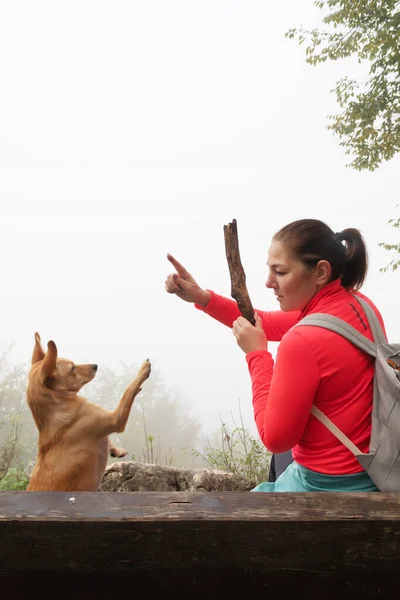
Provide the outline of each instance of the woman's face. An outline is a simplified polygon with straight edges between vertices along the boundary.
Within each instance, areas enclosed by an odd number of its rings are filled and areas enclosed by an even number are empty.
[[[277,241],[273,241],[269,250],[267,264],[269,268],[269,272],[265,287],[273,289],[282,310],[285,311],[302,311],[323,285],[319,285],[320,277],[318,266],[310,268],[296,258],[287,250],[282,242]]]

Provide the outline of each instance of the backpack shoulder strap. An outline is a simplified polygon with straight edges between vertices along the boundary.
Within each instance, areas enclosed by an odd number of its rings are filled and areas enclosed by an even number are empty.
[[[371,356],[377,357],[376,344],[370,341],[369,339],[347,323],[341,319],[324,313],[316,313],[304,317],[300,322],[295,325],[292,329],[299,326],[306,325],[322,327],[337,333]]]
[[[386,342],[384,333],[375,313],[368,303],[361,298],[354,297],[364,309],[374,338],[374,342],[372,342],[365,336],[358,331],[343,320],[328,314],[320,313],[312,314],[303,318],[300,322],[295,325],[292,329],[298,326],[307,325],[322,327],[337,333],[376,359],[377,353],[376,344]],[[314,417],[324,424],[333,435],[346,446],[348,450],[356,456],[363,454],[340,429],[321,411],[313,404],[311,411]]]
[[[314,405],[311,407],[311,412],[315,418],[317,418],[321,423],[325,425],[332,434],[355,456],[363,454],[359,448],[327,417],[323,412]]]
[[[378,318],[375,312],[371,306],[362,298],[356,295],[352,295],[356,300],[362,307],[367,317],[368,321],[373,337],[375,344],[385,343],[387,342],[386,337],[383,330]]]

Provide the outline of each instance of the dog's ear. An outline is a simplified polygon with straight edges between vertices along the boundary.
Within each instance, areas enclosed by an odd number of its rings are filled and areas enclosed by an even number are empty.
[[[41,370],[41,374],[42,380],[45,384],[52,376],[56,369],[57,361],[57,348],[53,340],[48,342],[47,352],[44,358],[43,363]]]
[[[41,339],[39,333],[35,332],[35,343],[32,356],[32,364],[34,364],[44,359],[45,355],[41,345]]]

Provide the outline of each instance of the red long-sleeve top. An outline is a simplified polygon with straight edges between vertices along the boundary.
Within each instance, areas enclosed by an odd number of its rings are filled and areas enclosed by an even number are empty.
[[[353,442],[363,452],[368,452],[371,432],[371,417],[373,393],[374,359],[334,332],[316,326],[304,326],[289,330],[304,316],[315,313],[326,313],[341,318],[371,340],[372,336],[365,313],[354,297],[341,286],[339,280],[335,280],[319,291],[301,313],[279,311],[265,312],[256,310],[261,317],[267,340],[280,342],[275,362],[267,350],[250,352],[246,357],[251,378],[255,422],[262,441],[270,451],[278,453],[293,449],[294,460],[309,469],[326,474],[349,474],[363,471],[362,467],[348,449],[322,424],[309,413],[313,403],[333,421]],[[236,302],[218,295],[211,291],[210,301],[205,308],[196,307],[230,328],[240,314]],[[372,302],[361,293],[356,293],[371,305],[384,328],[382,317]]]

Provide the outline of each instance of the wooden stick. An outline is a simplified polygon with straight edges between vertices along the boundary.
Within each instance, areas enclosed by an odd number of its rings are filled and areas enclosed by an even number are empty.
[[[242,316],[246,318],[251,324],[255,325],[254,310],[247,290],[245,273],[241,261],[239,247],[237,225],[236,218],[228,225],[224,225],[225,250],[231,279],[231,295],[236,301]]]

